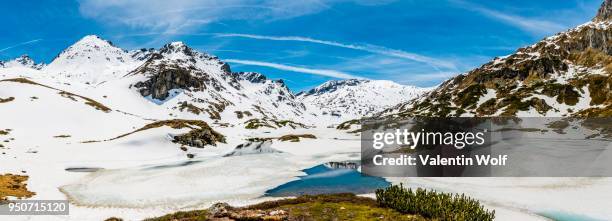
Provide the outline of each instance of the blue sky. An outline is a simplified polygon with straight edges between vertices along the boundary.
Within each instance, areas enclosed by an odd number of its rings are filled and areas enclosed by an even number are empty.
[[[44,1],[6,1],[0,9],[3,31],[0,37],[0,60],[6,60],[27,53],[37,61],[49,62],[61,51],[85,35],[96,34],[125,49],[157,48],[170,41],[182,41],[199,50],[216,55],[230,63],[233,71],[255,71],[263,73],[272,78],[282,78],[295,91],[307,89],[331,79],[353,78],[384,79],[410,85],[433,86],[454,75],[470,70],[495,57],[510,54],[517,48],[531,44],[547,36],[591,20],[602,0],[536,0],[532,1],[438,0],[303,0],[297,1],[275,0],[239,0],[173,1],[153,0],[149,1],[119,0],[48,0]]]

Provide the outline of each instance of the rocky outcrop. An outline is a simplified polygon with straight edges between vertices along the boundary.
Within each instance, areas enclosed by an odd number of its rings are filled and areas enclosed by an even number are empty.
[[[279,209],[280,210],[263,210],[259,209],[237,208],[232,207],[226,203],[214,203],[208,210],[208,215],[207,220],[265,220],[274,221],[287,220],[288,216],[287,211]]]
[[[278,138],[278,140],[283,141],[295,142],[299,142],[301,137],[302,138],[312,139],[316,139],[318,138],[314,135],[310,134],[287,134],[289,135],[284,135]]]
[[[318,95],[320,94],[333,92],[340,88],[340,87],[347,86],[354,86],[358,85],[362,83],[368,82],[368,80],[349,79],[347,80],[333,80],[326,82],[323,84],[317,87],[305,92],[301,92],[296,95],[297,96],[303,96]]]
[[[289,127],[293,129],[300,128],[309,128],[309,126],[296,122],[289,120],[278,120],[265,118],[259,119],[256,118],[248,120],[244,123],[246,129],[255,129],[264,128],[277,129],[285,127]]]
[[[268,81],[267,77],[262,74],[254,72],[237,72],[231,74],[238,80],[243,80],[248,81],[252,83],[264,83],[267,79]]]
[[[132,56],[142,59],[147,58],[145,63],[130,73],[130,75],[143,75],[147,76],[147,80],[138,82],[133,85],[144,97],[151,96],[152,99],[163,100],[170,96],[168,92],[173,89],[182,89],[190,91],[203,91],[208,89],[218,91],[226,89],[219,80],[202,68],[198,68],[198,65],[208,65],[213,66],[224,73],[220,76],[228,81],[231,87],[240,88],[236,81],[230,73],[229,65],[218,60],[218,58],[207,54],[197,52],[179,41],[164,45],[159,51],[142,49],[139,51],[133,52]]]
[[[612,0],[604,0],[599,10],[598,9],[598,13],[596,16],[593,20],[593,21],[598,22],[603,21],[607,21],[612,20]]]
[[[169,95],[169,91],[173,89],[202,90],[206,89],[205,81],[211,81],[205,77],[197,77],[193,76],[190,70],[181,68],[176,66],[161,66],[148,80],[141,82],[137,82],[134,86],[138,89],[142,96],[150,96],[155,99],[162,100],[166,99]]]
[[[192,128],[192,130],[187,133],[174,136],[173,142],[178,143],[189,146],[195,147],[202,148],[208,145],[216,146],[217,142],[225,143],[225,137],[208,126],[208,125],[204,124],[199,126],[201,128]]]
[[[341,162],[329,162],[324,164],[324,166],[325,166],[332,169],[348,169],[357,170],[360,166],[359,162],[343,161]]]
[[[175,129],[182,129],[187,128],[191,130],[186,133],[173,136],[173,142],[188,146],[202,148],[208,145],[216,146],[217,142],[226,143],[225,136],[211,128],[206,122],[198,120],[192,120],[175,119],[171,120],[166,120],[158,121],[146,125],[141,128],[129,133],[123,134],[111,139],[105,140],[108,141],[119,139],[133,134],[139,132],[165,126]]]

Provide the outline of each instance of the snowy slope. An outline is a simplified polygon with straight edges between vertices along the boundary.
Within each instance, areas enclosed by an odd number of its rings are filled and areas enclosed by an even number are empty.
[[[429,88],[420,88],[412,86],[401,85],[390,81],[380,80],[362,80],[351,79],[347,80],[337,80],[329,81],[309,91],[298,94],[298,99],[316,110],[320,110],[320,114],[328,117],[332,119],[347,120],[370,116],[394,105],[411,100],[424,93],[430,90]]]
[[[104,40],[97,36],[93,35],[87,35],[63,51],[48,65],[42,69],[50,78],[54,78],[65,83],[78,84],[97,85],[106,81],[118,78],[129,71],[137,67],[141,62],[134,58],[126,51],[114,46],[111,42]]]

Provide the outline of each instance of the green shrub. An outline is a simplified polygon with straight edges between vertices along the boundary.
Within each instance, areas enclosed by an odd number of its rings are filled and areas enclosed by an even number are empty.
[[[411,188],[405,189],[401,183],[400,185],[393,185],[385,189],[378,189],[376,192],[377,201],[380,206],[394,209],[405,214],[418,214],[426,218],[445,220],[452,220],[489,221],[494,219],[495,215],[495,211],[487,211],[478,201],[468,197],[463,194],[460,195],[456,194],[440,193],[419,188],[414,191]]]

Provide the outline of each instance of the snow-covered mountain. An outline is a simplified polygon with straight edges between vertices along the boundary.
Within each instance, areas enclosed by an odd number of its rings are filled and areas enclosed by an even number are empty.
[[[229,65],[216,56],[197,51],[181,42],[173,42],[165,45],[158,49],[143,49],[128,51],[114,46],[111,42],[94,35],[87,35],[63,51],[49,64],[41,68],[27,57],[10,62],[22,64],[33,71],[14,69],[2,72],[15,77],[26,77],[35,82],[101,100],[112,109],[134,114],[150,119],[163,119],[169,116],[187,119],[200,119],[220,125],[246,127],[246,125],[286,125],[286,122],[293,122],[297,125],[327,125],[353,119],[369,116],[393,105],[410,100],[427,91],[426,89],[400,85],[389,81],[367,80],[352,80],[330,81],[308,91],[295,96],[282,80],[270,80],[263,74],[252,72],[232,72]]]
[[[504,57],[496,58],[480,67],[450,79],[428,94],[416,100],[401,104],[380,113],[379,116],[410,116],[414,115],[437,116],[588,116],[611,116],[612,105],[612,0],[606,0],[593,20],[577,27],[544,39],[530,46],[518,49],[515,53]]]
[[[0,68],[19,68],[19,67],[35,69],[39,70],[45,66],[43,63],[36,63],[27,55],[23,55],[19,57],[11,60],[5,61],[0,61]]]
[[[87,35],[63,51],[48,65],[41,70],[54,78],[74,84],[78,83],[90,85],[95,85],[100,83],[118,78],[137,67],[142,62],[132,57],[130,53],[113,45],[111,42],[94,35]]]
[[[304,105],[297,100],[282,81],[268,80],[264,75],[257,73],[232,73],[229,65],[221,61],[218,57],[196,51],[181,42],[173,42],[162,47],[159,51],[153,52],[145,62],[126,76],[134,81],[131,87],[144,97],[159,105],[169,109],[177,115],[193,115],[189,117],[202,115],[213,121],[235,124],[253,118],[272,120],[287,120],[303,122],[307,120],[306,110]]]
[[[411,100],[424,93],[430,90],[430,88],[420,88],[412,86],[407,86],[384,80],[364,80],[350,79],[348,80],[332,80],[308,91],[297,94],[298,99],[307,105],[312,107],[311,109],[320,111],[320,115],[336,118],[340,120],[347,119],[353,119],[370,116],[394,105]]]

